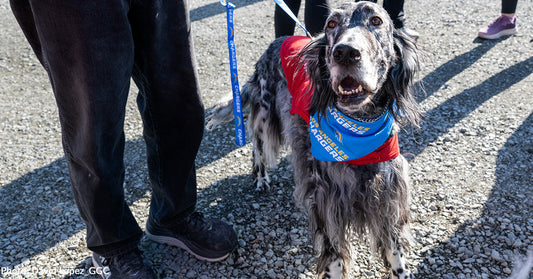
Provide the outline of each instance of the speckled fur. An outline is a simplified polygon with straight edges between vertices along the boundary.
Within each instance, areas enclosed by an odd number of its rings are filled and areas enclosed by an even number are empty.
[[[253,142],[253,174],[256,180],[256,188],[260,191],[268,190],[270,182],[266,169],[276,163],[280,146],[285,143],[289,144],[292,152],[291,163],[294,169],[295,190],[294,198],[308,213],[310,230],[317,253],[317,273],[320,278],[341,278],[347,275],[350,258],[348,237],[351,232],[369,234],[375,251],[380,254],[391,273],[391,278],[411,278],[404,253],[409,248],[409,191],[408,164],[403,155],[386,162],[366,165],[352,165],[335,162],[318,161],[310,153],[309,125],[298,115],[289,113],[292,98],[288,90],[280,59],[280,48],[284,38],[279,38],[272,43],[256,64],[256,70],[241,90],[243,103],[251,108],[247,126]],[[378,114],[385,109],[391,109],[394,101],[399,109],[394,111],[395,123],[392,133],[397,133],[403,124],[418,125],[421,115],[412,93],[413,79],[419,69],[418,61],[419,53],[414,41],[400,31],[394,30],[391,20],[380,6],[364,1],[355,3],[347,3],[332,11],[322,34],[310,42],[298,56],[305,65],[314,86],[314,93],[311,102],[311,113],[324,111],[329,105],[335,105],[345,113],[354,117],[366,117]],[[358,103],[338,102],[335,87],[346,74],[353,76],[368,92],[368,98]],[[362,57],[355,62],[341,63],[334,57],[335,49],[340,43],[359,49]],[[216,107],[209,119],[208,128],[232,119],[232,106],[230,101]],[[381,21],[379,25],[372,24],[371,20],[377,16]]]

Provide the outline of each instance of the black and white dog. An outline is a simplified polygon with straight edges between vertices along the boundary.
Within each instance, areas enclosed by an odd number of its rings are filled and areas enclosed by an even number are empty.
[[[391,278],[412,278],[404,255],[409,245],[409,198],[408,163],[398,150],[397,134],[403,124],[418,126],[421,116],[413,94],[413,80],[419,69],[419,52],[413,39],[394,27],[386,11],[372,2],[363,1],[345,4],[332,11],[328,18],[323,34],[311,40],[300,37],[279,38],[272,43],[257,63],[255,72],[242,89],[243,106],[250,106],[248,126],[253,142],[253,171],[258,191],[270,188],[267,167],[275,164],[281,144],[286,143],[292,148],[291,163],[294,169],[295,188],[294,197],[306,210],[317,254],[317,272],[320,278],[346,278],[350,261],[349,243],[348,239],[351,232],[369,234],[376,252],[380,254],[391,273]],[[233,119],[231,100],[216,107],[209,119],[208,128]],[[294,92],[300,89],[304,92],[299,95]]]

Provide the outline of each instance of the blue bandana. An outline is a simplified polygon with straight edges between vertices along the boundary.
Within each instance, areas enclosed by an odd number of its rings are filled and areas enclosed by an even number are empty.
[[[332,105],[327,110],[326,114],[319,118],[317,113],[311,116],[309,124],[310,126],[311,151],[313,156],[318,160],[325,161],[349,161],[361,158],[371,153],[385,143],[390,136],[394,119],[389,110],[385,111],[382,115],[377,118],[366,121],[360,121],[349,118]]]

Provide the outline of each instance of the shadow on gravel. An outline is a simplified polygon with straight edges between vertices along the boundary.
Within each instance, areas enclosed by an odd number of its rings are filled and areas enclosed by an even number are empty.
[[[533,168],[533,113],[529,116],[507,141],[498,153],[496,169],[496,182],[479,218],[470,220],[462,224],[449,239],[441,242],[439,246],[421,255],[425,259],[418,269],[434,270],[424,273],[433,275],[438,266],[447,265],[456,266],[457,274],[440,274],[445,278],[458,278],[459,273],[464,270],[464,265],[470,265],[474,270],[481,271],[474,278],[505,278],[509,276],[517,257],[525,257],[528,248],[526,240],[533,235],[533,179],[531,175]],[[434,258],[430,264],[429,260],[436,255],[447,260],[443,262]],[[472,239],[478,240],[471,244]],[[487,277],[480,273],[484,273]]]
[[[294,203],[292,196],[293,188],[292,174],[287,170],[288,162],[284,156],[276,168],[270,170],[272,181],[271,189],[264,193],[256,192],[253,185],[253,177],[248,173],[241,175],[228,177],[215,182],[200,193],[198,207],[209,215],[214,216],[225,216],[226,220],[233,225],[238,235],[239,245],[230,258],[219,264],[206,263],[197,261],[191,266],[190,256],[181,250],[147,241],[144,247],[155,254],[152,265],[158,270],[161,279],[176,273],[184,275],[191,271],[198,279],[205,275],[209,278],[209,274],[204,274],[206,269],[215,269],[222,270],[228,274],[220,273],[221,278],[249,278],[250,276],[260,278],[272,278],[268,271],[274,271],[290,278],[299,278],[299,275],[310,271],[314,265],[313,252],[308,239],[307,220],[304,215]],[[291,265],[294,262],[301,263],[297,266]],[[288,270],[292,270],[292,275],[287,275]],[[217,268],[221,265],[226,265],[223,269]],[[170,253],[170,258],[174,258],[173,262],[168,260]]]
[[[508,36],[497,40],[488,40],[488,41],[477,38],[473,43],[479,43],[479,45],[471,50],[458,56],[442,65],[424,77],[420,82],[424,86],[425,92],[419,98],[419,102],[432,95],[456,75],[467,69],[477,61],[498,43],[508,38]]]
[[[196,160],[196,165],[197,169],[205,166],[215,161],[224,157],[231,152],[241,147],[236,144],[234,125],[233,121],[230,123],[224,123],[210,130],[205,130],[201,145]],[[245,131],[246,144],[250,143],[249,134]],[[206,116],[210,115],[212,110],[215,107],[212,107],[206,110]],[[247,112],[246,110],[244,116],[246,122],[247,120]]]
[[[226,13],[226,8],[221,5],[219,1],[216,2],[200,7],[194,9],[190,11],[190,18],[191,22],[201,20],[219,14]],[[236,6],[236,8],[239,8],[254,4],[264,0],[231,0],[230,2]]]
[[[470,88],[450,98],[437,107],[425,113],[426,117],[421,126],[421,129],[413,130],[413,135],[406,133],[407,137],[414,137],[404,141],[407,151],[415,156],[419,154],[431,143],[435,141],[460,121],[482,105],[486,101],[511,87],[513,85],[521,81],[530,75],[533,68],[533,57],[529,58],[495,74],[475,87]]]
[[[0,266],[12,268],[24,261],[40,254],[84,229],[85,225],[80,217],[72,195],[66,160],[62,157],[45,166],[32,171],[0,188]],[[125,183],[125,197],[129,204],[133,203],[144,196],[149,189],[144,153],[144,141],[140,139],[126,142],[125,151],[125,164],[127,176]],[[79,247],[67,247],[74,250]]]
[[[271,173],[273,182],[271,190],[267,193],[259,193],[254,190],[252,177],[248,174],[227,177],[218,181],[199,191],[198,208],[208,216],[220,216],[226,221],[233,225],[238,234],[239,244],[236,250],[224,261],[217,263],[208,263],[197,260],[181,249],[159,244],[145,238],[141,240],[140,247],[145,255],[145,261],[152,266],[160,278],[211,278],[214,269],[221,273],[219,278],[245,278],[254,275],[260,278],[269,278],[267,271],[280,268],[292,270],[297,274],[305,273],[310,271],[314,262],[309,258],[313,255],[313,251],[307,240],[307,222],[305,217],[294,204],[292,197],[292,177],[286,169],[288,163],[286,158],[282,158],[277,168],[272,169]],[[91,259],[87,258],[80,261],[75,270],[83,270],[84,278],[98,278],[90,276]],[[289,266],[285,263],[290,261],[286,257],[301,259],[301,266]],[[271,266],[271,257],[284,260],[278,260]],[[82,278],[78,276],[66,276],[62,279]]]
[[[34,170],[0,188],[0,267],[12,268],[26,260],[38,255],[86,228],[80,216],[72,195],[66,160],[62,157],[45,166]],[[126,173],[125,188],[125,196],[128,204],[132,204],[146,195],[150,190],[146,162],[144,141],[142,138],[126,142],[124,156]],[[230,127],[204,132],[204,139],[196,163],[198,169],[225,156],[238,147],[235,143],[235,138]],[[215,141],[215,146],[208,141]],[[68,249],[76,249],[75,246]]]
[[[73,211],[74,204],[68,180],[66,161],[61,158],[41,168],[35,170],[2,187],[0,191],[0,260],[3,260],[1,266],[12,268],[26,259],[39,254],[81,230],[79,217]],[[65,219],[63,213],[68,214],[69,218]],[[59,213],[62,217],[58,218]],[[64,212],[66,207],[68,211]],[[29,217],[27,220],[24,216]]]

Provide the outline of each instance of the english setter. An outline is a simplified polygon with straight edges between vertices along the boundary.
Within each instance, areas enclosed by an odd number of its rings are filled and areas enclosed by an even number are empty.
[[[272,43],[256,64],[256,70],[242,89],[242,105],[250,107],[248,126],[253,141],[253,170],[257,190],[268,190],[270,181],[266,168],[276,163],[281,144],[288,143],[292,152],[291,159],[296,187],[294,193],[295,200],[306,210],[317,256],[316,270],[320,278],[342,278],[347,276],[350,261],[349,240],[350,232],[369,234],[375,251],[380,254],[391,274],[391,278],[413,278],[405,259],[410,237],[408,225],[410,218],[408,164],[397,148],[397,134],[401,126],[407,124],[418,125],[422,116],[414,97],[414,77],[418,73],[420,52],[413,39],[394,27],[386,11],[374,2],[363,1],[344,4],[331,12],[324,28],[324,33],[313,39],[298,37],[279,38]],[[232,120],[232,105],[230,101],[219,104],[209,117],[208,128]],[[349,147],[344,142],[350,136],[335,131],[329,134],[320,125],[330,125],[334,122],[364,136],[362,142],[356,140]],[[375,137],[377,143],[368,142],[374,152],[349,154],[351,146],[360,145],[365,149],[365,141]],[[298,42],[304,48],[286,46],[290,40]],[[304,92],[297,97],[293,91],[303,88]],[[363,133],[368,130],[373,131],[369,136]],[[383,147],[391,141],[391,146]]]

